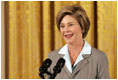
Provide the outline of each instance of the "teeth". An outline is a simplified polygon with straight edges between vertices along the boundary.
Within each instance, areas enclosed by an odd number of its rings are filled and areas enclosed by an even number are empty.
[[[65,36],[68,35],[73,35],[71,34],[64,34]]]
[[[72,34],[66,34],[65,37],[68,38],[72,37],[74,35]]]

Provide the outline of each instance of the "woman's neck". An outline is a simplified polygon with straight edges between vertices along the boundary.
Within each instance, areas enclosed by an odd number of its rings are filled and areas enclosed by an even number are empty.
[[[84,44],[84,41],[82,40],[78,40],[80,41],[76,42],[76,44],[72,44],[74,45],[70,44],[68,45],[69,53],[72,66],[73,66],[76,60],[82,49]]]

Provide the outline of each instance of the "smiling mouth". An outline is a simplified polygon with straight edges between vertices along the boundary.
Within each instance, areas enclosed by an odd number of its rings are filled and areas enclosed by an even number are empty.
[[[74,35],[72,34],[68,34],[64,35],[65,37],[65,38],[69,39]]]

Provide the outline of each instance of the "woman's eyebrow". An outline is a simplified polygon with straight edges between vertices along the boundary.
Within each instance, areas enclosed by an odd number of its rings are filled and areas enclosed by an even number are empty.
[[[72,22],[68,22],[68,25],[70,23],[74,23],[73,20]]]
[[[75,23],[73,21],[69,22],[66,24]],[[61,23],[59,24],[63,24],[65,23]]]
[[[60,25],[63,25],[65,23],[60,23]]]

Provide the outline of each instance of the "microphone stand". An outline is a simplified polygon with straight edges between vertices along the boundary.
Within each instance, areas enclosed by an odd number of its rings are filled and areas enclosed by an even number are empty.
[[[52,74],[48,71],[44,72],[40,72],[39,75],[42,79],[45,79],[44,74],[45,73],[51,76]]]
[[[41,72],[40,71],[39,76],[43,79],[45,79],[43,73]]]
[[[55,79],[55,78],[57,74],[55,73],[53,73],[50,77],[49,79]]]

